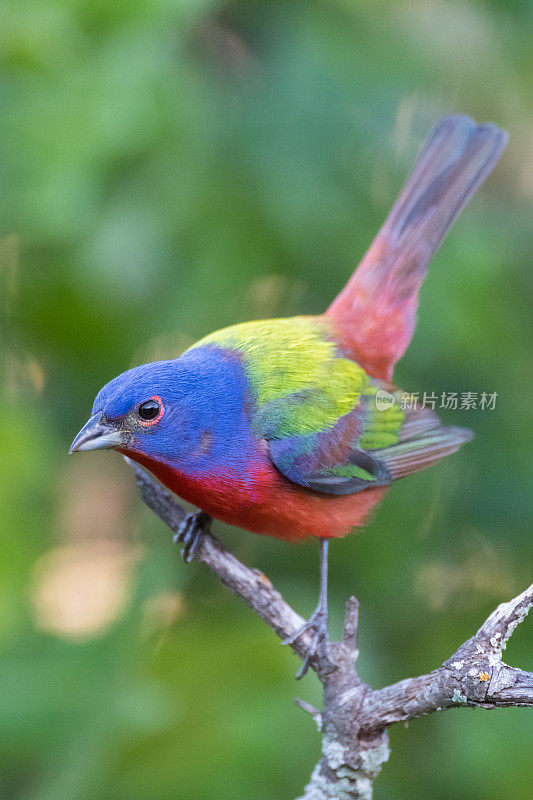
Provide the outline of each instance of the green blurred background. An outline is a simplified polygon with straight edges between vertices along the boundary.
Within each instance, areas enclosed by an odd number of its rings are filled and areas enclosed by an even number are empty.
[[[424,285],[417,333],[395,376],[399,385],[414,391],[499,392],[495,411],[444,411],[446,420],[474,428],[477,439],[446,463],[394,486],[366,530],[333,546],[331,558],[331,631],[338,635],[345,598],[354,591],[361,601],[360,674],[375,687],[435,667],[474,631],[491,609],[531,583],[531,384],[533,211],[533,5],[529,2],[423,2],[142,0],[4,0],[0,14],[1,165],[0,664],[0,797],[4,800],[288,800],[299,794],[319,753],[319,738],[310,719],[291,703],[295,693],[319,705],[319,686],[313,675],[295,686],[296,658],[201,566],[181,564],[167,529],[141,505],[128,470],[116,454],[65,455],[100,386],[131,365],[179,351],[216,327],[256,317],[322,311],[340,289],[385,217],[422,140],[441,114],[460,112],[496,122],[510,130],[510,144],[499,166],[444,243]],[[376,799],[531,797],[532,714],[526,710],[464,711],[434,715],[391,732],[392,757],[376,784]],[[293,546],[216,525],[223,539],[242,559],[264,571],[302,614],[313,610],[317,587],[317,543]],[[531,620],[514,635],[506,656],[510,663],[533,670]]]

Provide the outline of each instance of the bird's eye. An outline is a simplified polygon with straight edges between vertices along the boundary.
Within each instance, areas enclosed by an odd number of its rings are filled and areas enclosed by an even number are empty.
[[[154,397],[140,404],[138,411],[138,415],[144,423],[154,423],[160,418],[163,412],[163,407],[162,403],[158,397]]]

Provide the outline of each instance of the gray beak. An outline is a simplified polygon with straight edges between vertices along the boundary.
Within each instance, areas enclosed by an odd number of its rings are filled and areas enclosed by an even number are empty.
[[[103,412],[99,412],[91,417],[77,435],[74,440],[69,450],[69,454],[76,452],[110,448],[125,445],[128,437],[126,432],[113,427],[109,424],[102,421]]]

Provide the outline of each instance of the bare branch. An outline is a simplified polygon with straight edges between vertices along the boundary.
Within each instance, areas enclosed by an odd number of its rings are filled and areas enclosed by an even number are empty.
[[[500,604],[494,612],[490,615],[474,637],[477,643],[488,652],[492,651],[496,657],[500,660],[509,639],[516,628],[525,618],[533,605],[533,584],[515,598],[505,603]]]
[[[360,712],[359,723],[367,729],[379,728],[450,707],[473,706],[488,708],[515,706],[533,706],[533,673],[513,668],[502,662],[502,652],[515,628],[525,617],[533,604],[533,584],[511,601],[502,604],[488,617],[476,634],[461,646],[441,667],[428,674],[405,680],[380,690],[368,692]]]
[[[487,619],[478,631],[438,668],[428,674],[404,680],[379,690],[374,690],[359,678],[356,666],[358,652],[357,645],[358,601],[353,597],[348,600],[342,642],[330,642],[324,653],[311,659],[310,665],[322,682],[324,690],[324,708],[322,712],[298,698],[296,704],[311,715],[322,732],[322,755],[300,800],[371,800],[373,782],[389,755],[387,728],[395,723],[451,707],[474,706],[489,708],[512,706],[533,706],[533,674],[510,667],[502,662],[502,653],[509,638],[533,605],[533,585],[516,598],[499,606]],[[205,531],[194,552],[193,558],[209,567],[227,588],[245,601],[280,638],[285,639],[302,626],[303,620],[289,605],[261,572],[245,566],[229,552],[215,536]],[[174,495],[143,469],[126,459],[133,467],[143,500],[176,534],[187,516]],[[306,632],[290,646],[303,659],[312,639],[312,633]]]
[[[343,633],[343,642],[346,648],[356,655],[358,653],[357,646],[358,621],[359,607],[359,601],[353,596],[349,598],[349,599],[346,605],[346,612]]]

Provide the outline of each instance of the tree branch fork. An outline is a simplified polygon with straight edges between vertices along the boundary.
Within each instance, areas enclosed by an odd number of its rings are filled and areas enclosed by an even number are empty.
[[[533,585],[513,599],[498,606],[472,637],[462,644],[441,666],[426,674],[403,680],[381,689],[373,689],[361,680],[357,671],[357,644],[358,602],[353,596],[347,601],[342,641],[329,641],[323,651],[310,659],[310,666],[323,684],[324,702],[322,712],[302,700],[296,699],[297,705],[312,716],[322,734],[322,755],[300,800],[371,800],[373,782],[390,754],[387,731],[391,725],[452,707],[475,706],[488,709],[513,706],[533,706],[533,674],[507,665],[502,661],[502,654],[510,637],[533,605]],[[243,564],[214,536],[206,531],[198,542],[193,559],[206,565],[229,590],[246,602],[259,617],[283,640],[288,638],[305,623],[262,573]],[[143,501],[176,533],[187,515],[174,495],[162,486],[152,475],[127,459],[133,468]],[[289,646],[304,660],[313,636],[312,632],[305,632]]]

